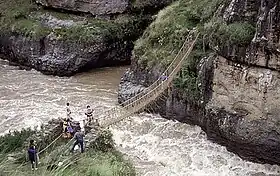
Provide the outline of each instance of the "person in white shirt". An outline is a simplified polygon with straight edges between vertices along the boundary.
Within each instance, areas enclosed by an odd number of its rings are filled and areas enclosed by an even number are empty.
[[[71,112],[72,113],[70,109],[70,105],[68,102],[66,105],[66,109],[67,119],[72,120],[73,120],[71,116]]]

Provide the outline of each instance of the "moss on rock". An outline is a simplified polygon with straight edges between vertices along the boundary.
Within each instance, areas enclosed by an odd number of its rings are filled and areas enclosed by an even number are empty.
[[[209,22],[205,24],[205,34],[207,35],[209,42],[210,42],[215,45],[221,46],[221,47],[227,44],[232,45],[248,45],[252,40],[254,36],[255,32],[255,27],[251,24],[245,21],[236,22],[228,24],[225,23],[221,18],[222,17],[215,17]]]
[[[1,2],[0,7],[1,16],[0,17],[0,26],[2,33],[5,32],[11,32],[30,37],[38,37],[46,35],[49,31],[49,29],[45,27],[43,27],[40,23],[29,18],[30,13],[38,10],[38,7],[34,4],[33,4],[31,0],[13,0],[9,1]]]
[[[137,32],[143,29],[143,25],[145,27],[150,20],[150,16],[134,15],[127,15],[124,17],[111,20],[100,19],[96,19],[92,17],[88,16],[82,16],[71,14],[67,14],[57,11],[45,10],[36,5],[33,1],[17,0],[13,0],[6,2],[1,2],[0,7],[1,14],[0,27],[3,32],[10,32],[32,38],[38,38],[46,36],[52,32],[57,35],[59,39],[65,40],[69,40],[79,42],[92,42],[99,41],[100,38],[107,40],[123,39],[124,37],[128,38],[138,33],[137,37],[143,31]],[[76,25],[55,28],[49,27],[40,21],[40,16],[45,15],[43,14],[48,14],[60,20],[72,20],[75,22],[79,21],[83,21],[83,24],[74,24]],[[126,19],[122,21],[119,19]],[[136,32],[133,30],[137,29]]]

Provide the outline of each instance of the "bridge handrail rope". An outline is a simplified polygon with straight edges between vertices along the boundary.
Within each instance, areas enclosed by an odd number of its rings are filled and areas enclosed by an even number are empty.
[[[62,135],[61,133],[57,138],[55,138],[52,142],[39,152],[37,153],[38,155],[45,151],[46,150],[59,139]]]
[[[157,86],[162,82],[162,78],[160,76],[154,83],[145,89],[141,92],[137,94],[133,97],[127,100],[121,104],[119,105],[124,107],[130,104],[134,101],[145,95],[149,90],[153,89]],[[186,53],[185,52],[184,50],[189,43],[189,38],[188,36],[175,58],[171,63],[164,73],[161,75],[166,75],[172,71],[170,70],[173,70],[174,65],[178,65],[177,64],[179,57],[181,61],[181,57],[180,57],[182,53]],[[112,111],[116,111],[114,110],[118,107],[114,107],[106,112],[102,112],[105,113],[104,115],[108,113],[109,114],[111,114]]]
[[[139,99],[132,98],[134,101],[128,104],[121,108],[119,109],[127,111],[128,112],[123,112],[121,118],[116,120],[114,120],[111,118],[109,119],[114,121],[100,126],[109,126],[112,124],[117,122],[134,113],[138,111],[144,107],[149,104],[155,99],[167,88],[174,78],[176,74],[180,71],[182,65],[185,58],[189,56],[199,35],[198,33],[195,38],[190,44],[188,40],[187,39],[182,48],[173,61],[164,73],[166,73],[167,79],[163,80],[160,77],[156,82],[156,83],[151,86],[148,87],[143,95],[138,98],[138,95],[137,98]],[[113,112],[112,114],[108,114],[110,115],[114,115]],[[188,47],[185,47],[187,43]],[[115,108],[111,109],[115,111]]]
[[[186,45],[189,45],[189,36],[192,34],[189,34],[189,35],[186,39],[179,51],[175,57],[164,72],[160,75],[163,76],[167,76],[170,71],[174,69],[172,68],[176,65],[177,65],[178,60],[180,60],[183,58],[180,58],[181,54],[186,52],[183,50],[186,49]],[[133,97],[120,104],[120,106],[124,106],[131,103],[132,102],[145,94],[148,89],[152,89],[158,85],[158,83],[162,81],[162,77],[159,77],[154,83],[145,89],[141,92],[137,94]]]
[[[168,88],[168,87],[173,80],[176,74],[179,72],[186,57],[188,57],[192,50],[198,38],[199,32],[194,39],[190,42],[189,37],[190,39],[191,33],[187,38],[177,54],[171,63],[167,68],[161,75],[167,76],[167,79],[163,80],[161,76],[151,85],[133,97],[127,100],[120,105],[123,107],[115,107],[108,110],[102,113],[101,117],[109,119],[109,120],[99,126],[105,128],[114,124],[120,121],[137,112],[149,104]],[[48,148],[60,138],[62,134],[59,136],[55,140],[37,154],[40,154]],[[73,138],[64,146],[68,148],[68,144],[74,139]],[[117,115],[117,119],[111,118]]]

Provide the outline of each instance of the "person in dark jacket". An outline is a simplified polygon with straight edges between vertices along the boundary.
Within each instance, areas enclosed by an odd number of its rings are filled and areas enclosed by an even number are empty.
[[[38,168],[37,169],[38,163],[37,152],[35,142],[34,140],[30,140],[29,148],[28,149],[28,153],[29,159],[31,163],[31,169],[34,170],[34,169],[37,170]]]
[[[77,129],[77,131],[74,136],[75,141],[76,140],[71,150],[71,152],[73,152],[76,145],[80,145],[81,151],[82,154],[84,151],[84,136],[85,136],[83,132],[81,132],[81,129]]]

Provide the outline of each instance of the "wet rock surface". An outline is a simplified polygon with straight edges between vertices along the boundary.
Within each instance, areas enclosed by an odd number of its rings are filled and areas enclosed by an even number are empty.
[[[209,56],[200,60],[197,71],[198,78],[196,83],[199,88],[200,95],[198,100],[194,100],[189,97],[184,97],[182,93],[184,90],[172,87],[165,101],[161,102],[161,107],[159,112],[165,117],[201,126],[207,134],[209,138],[223,145],[227,146],[228,150],[232,151],[249,160],[274,164],[280,164],[280,140],[279,111],[277,107],[279,103],[279,84],[279,68],[278,64],[279,56],[279,45],[280,5],[278,1],[237,1],[233,0],[226,3],[221,13],[224,21],[231,23],[238,21],[247,21],[252,24],[256,25],[255,35],[250,43],[243,45],[213,46],[217,56]],[[142,65],[133,64],[131,69],[122,77],[127,80],[120,83],[119,99],[122,103],[122,93],[126,96],[132,91],[137,88],[124,89],[125,85],[130,84],[148,86],[154,81],[158,74],[148,75],[153,71],[149,71],[141,69]],[[137,62],[132,60],[132,64]],[[152,70],[158,66],[156,65]]]

